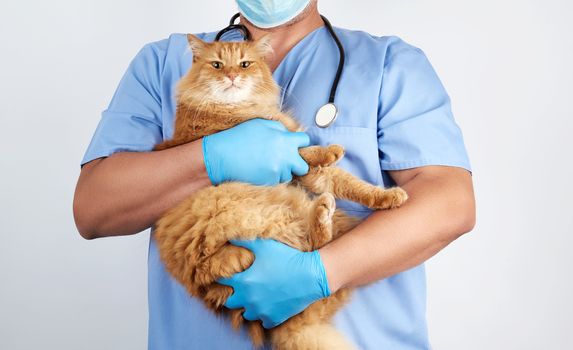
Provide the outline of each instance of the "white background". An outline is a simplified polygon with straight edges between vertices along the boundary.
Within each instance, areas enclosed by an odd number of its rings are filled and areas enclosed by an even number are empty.
[[[463,131],[473,167],[478,205],[478,227],[428,262],[428,311],[431,339],[435,349],[572,349],[573,301],[572,265],[573,233],[572,177],[573,117],[569,104],[573,101],[573,4],[566,0],[495,0],[475,1],[441,0],[321,1],[320,8],[335,26],[364,30],[379,35],[397,35],[426,51],[452,97],[455,116]],[[145,349],[147,337],[146,268],[148,232],[129,237],[84,241],[77,233],[72,219],[71,202],[82,156],[100,117],[130,60],[145,43],[167,37],[170,33],[211,31],[223,27],[236,8],[232,1],[57,0],[49,1],[3,1],[0,7],[0,177],[0,349]]]

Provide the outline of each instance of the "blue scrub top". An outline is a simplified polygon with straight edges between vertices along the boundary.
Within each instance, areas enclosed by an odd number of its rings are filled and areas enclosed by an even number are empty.
[[[429,165],[447,165],[470,169],[461,133],[452,116],[449,97],[423,52],[396,37],[376,37],[364,32],[334,28],[346,50],[346,62],[336,97],[339,115],[335,123],[327,129],[318,128],[314,122],[315,112],[327,101],[339,58],[338,49],[325,27],[320,27],[307,35],[291,50],[274,72],[273,77],[283,89],[282,103],[306,126],[313,144],[326,145],[334,143],[344,145],[347,154],[338,165],[359,177],[376,185],[390,186],[394,183],[385,171],[405,169]],[[146,45],[135,57],[124,76],[108,108],[104,113],[81,164],[122,151],[150,151],[155,144],[170,138],[173,133],[176,106],[174,94],[176,82],[191,68],[192,56],[184,34],[174,34],[167,39]],[[425,312],[426,287],[424,266],[414,268],[356,290],[350,303],[338,312],[334,320],[335,325],[360,349],[387,349],[400,350],[429,348]],[[149,332],[149,350],[205,349],[252,349],[247,333],[233,331],[228,320],[207,310],[200,301],[189,296],[183,287],[164,270],[155,242],[151,237],[148,256]],[[357,204],[339,201],[337,205],[351,214],[366,217],[371,211]],[[238,32],[230,32],[223,40],[241,40]],[[203,40],[212,41],[216,33],[197,34]]]

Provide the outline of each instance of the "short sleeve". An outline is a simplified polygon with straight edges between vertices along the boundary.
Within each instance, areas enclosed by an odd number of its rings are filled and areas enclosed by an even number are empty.
[[[378,141],[381,169],[386,170],[400,170],[429,165],[444,165],[461,167],[471,171],[461,131],[453,117],[449,97],[433,68],[422,51],[394,37],[387,50],[381,87],[378,123]]]
[[[107,109],[103,111],[100,121],[82,160],[81,165],[98,158],[105,157],[117,152],[130,151],[149,151],[158,143],[162,141],[162,136],[160,80],[165,54],[155,44],[149,44],[144,46],[132,61],[121,80],[113,97]]]

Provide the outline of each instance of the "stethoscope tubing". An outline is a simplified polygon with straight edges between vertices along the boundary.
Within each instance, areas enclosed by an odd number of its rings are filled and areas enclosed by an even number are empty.
[[[251,40],[251,36],[250,32],[247,28],[247,27],[241,24],[235,24],[236,19],[240,17],[240,13],[236,13],[236,14],[232,16],[230,20],[229,25],[218,32],[215,38],[215,41],[219,41],[222,36],[223,35],[228,32],[236,29],[242,32],[243,34],[243,38],[248,41]]]
[[[340,79],[341,78],[345,61],[345,51],[343,46],[339,38],[335,32],[330,22],[325,16],[321,15],[326,27],[337,46],[339,51],[339,61],[334,81],[333,81],[329,97],[329,102],[334,104],[335,98],[336,93]]]

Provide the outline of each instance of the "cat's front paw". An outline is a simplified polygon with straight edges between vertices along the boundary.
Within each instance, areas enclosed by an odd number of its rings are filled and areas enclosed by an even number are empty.
[[[328,166],[332,165],[336,163],[341,159],[342,159],[345,153],[345,152],[344,148],[340,145],[339,145],[334,144],[327,147],[328,151],[326,154],[325,164],[324,162],[323,166]]]
[[[392,187],[394,188],[384,189],[375,193],[373,206],[370,208],[375,209],[390,209],[399,207],[408,200],[408,194],[402,189],[398,187]]]

